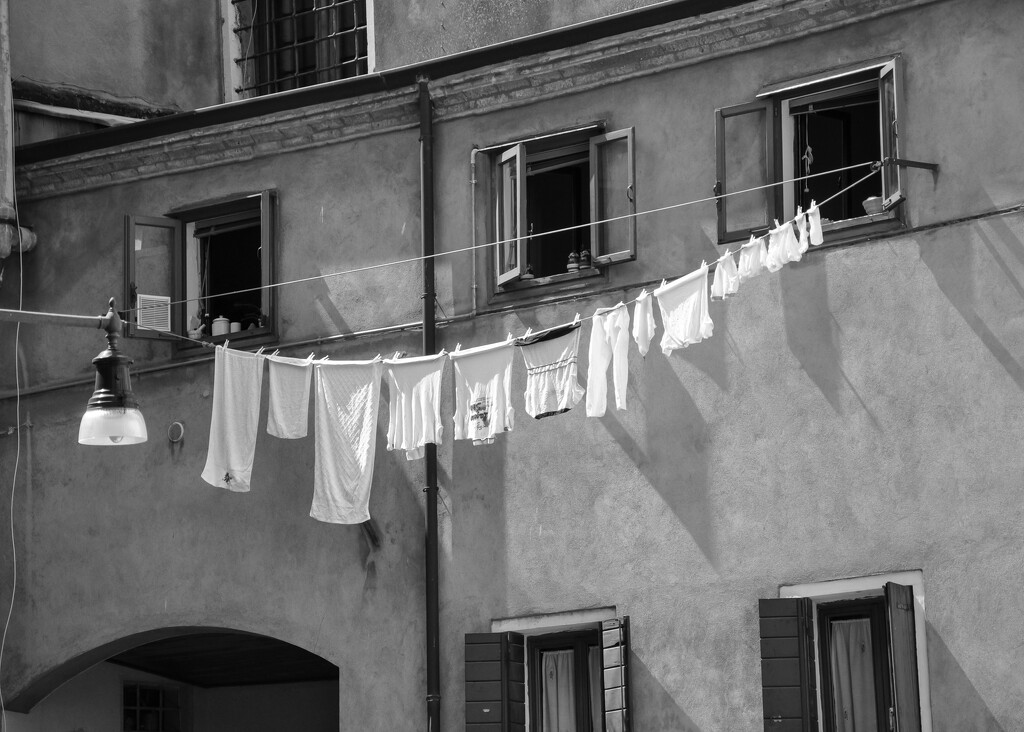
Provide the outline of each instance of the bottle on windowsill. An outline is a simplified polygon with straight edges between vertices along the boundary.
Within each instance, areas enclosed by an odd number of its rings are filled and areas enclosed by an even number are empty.
[[[585,249],[580,252],[579,257],[579,268],[582,269],[591,268],[591,255],[589,250]]]
[[[527,263],[525,273],[521,275],[521,280],[531,280],[535,277],[532,271],[532,265]]]
[[[575,272],[579,270],[579,257],[576,252],[570,252],[568,259],[567,268],[567,272]]]

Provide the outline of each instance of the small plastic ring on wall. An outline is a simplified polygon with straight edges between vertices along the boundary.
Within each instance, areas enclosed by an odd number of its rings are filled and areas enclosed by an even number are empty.
[[[175,421],[168,427],[167,436],[171,443],[178,443],[182,441],[184,436],[184,424],[178,421]]]

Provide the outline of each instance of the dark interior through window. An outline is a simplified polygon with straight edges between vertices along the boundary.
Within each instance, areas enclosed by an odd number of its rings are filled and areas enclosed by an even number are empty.
[[[569,272],[570,254],[574,254],[578,265],[580,252],[590,251],[590,231],[588,226],[543,236],[536,235],[582,224],[589,223],[589,151],[585,145],[579,150],[574,150],[565,154],[536,160],[528,154],[526,188],[528,233],[535,235],[529,241],[526,253],[527,272],[535,277],[544,277]]]
[[[878,160],[881,156],[878,83],[873,79],[844,87],[802,97],[790,105],[794,135],[792,152],[796,177]],[[865,175],[869,169],[863,167],[838,173],[794,182],[794,198],[805,211],[813,200],[823,201]],[[822,218],[835,221],[866,215],[863,202],[871,196],[881,196],[881,179],[877,174],[821,207]]]
[[[240,322],[243,332],[253,325],[260,327],[265,324],[261,306],[262,263],[261,232],[258,217],[238,221],[209,225],[196,224],[195,236],[199,243],[199,267],[200,289],[203,305],[201,321],[207,325],[205,333],[212,333],[212,320],[223,316],[233,322]]]

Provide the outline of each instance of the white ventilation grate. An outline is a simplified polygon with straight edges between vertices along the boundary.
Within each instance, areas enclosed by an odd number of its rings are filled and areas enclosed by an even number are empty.
[[[142,329],[168,332],[171,328],[170,296],[164,296],[137,294],[137,324]]]

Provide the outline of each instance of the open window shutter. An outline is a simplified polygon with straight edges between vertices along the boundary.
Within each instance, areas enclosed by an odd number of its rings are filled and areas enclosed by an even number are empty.
[[[917,661],[913,587],[886,582],[885,588],[890,660],[894,709],[890,710],[890,719],[895,719],[894,732],[921,732],[921,716]]]
[[[181,244],[181,223],[177,219],[127,215],[125,219],[125,293],[120,305],[126,312],[125,335],[142,338],[170,338],[168,334],[160,334],[159,330],[180,330],[179,309],[171,305],[179,291],[181,272],[177,262]]]
[[[526,242],[520,238],[527,232],[525,186],[525,146],[520,142],[501,154],[497,167],[496,196],[496,240],[501,243],[496,245],[495,260],[497,283],[500,285],[518,278],[521,274],[525,247]]]
[[[275,282],[274,268],[275,252],[275,194],[271,191],[263,191],[260,195],[261,212],[260,216],[261,230],[261,248],[260,252],[261,272],[261,282],[264,286],[261,292],[261,310],[266,323],[272,327],[276,320],[276,304],[278,287],[265,287]]]
[[[717,182],[715,192],[719,195],[767,185],[776,181],[773,118],[774,100],[766,99],[716,110]],[[776,214],[776,196],[773,188],[761,188],[755,191],[718,198],[718,234],[720,242],[747,239],[753,232],[767,229]]]
[[[525,689],[524,640],[522,635],[514,632],[467,634],[465,638],[465,654],[466,704],[465,711],[467,732],[525,732]]]
[[[602,652],[603,682],[604,732],[631,732],[631,710],[629,698],[629,617],[623,617],[600,622]]]
[[[595,264],[603,265],[636,259],[636,206],[635,183],[634,128],[627,128],[591,137],[589,154],[591,211],[592,221],[618,220],[592,224],[592,256]]]
[[[902,84],[900,58],[896,57],[879,70],[879,87],[881,148],[883,158],[888,159],[900,158],[899,145],[899,96]],[[881,172],[882,180],[883,207],[886,211],[905,199],[902,182],[902,172],[898,164],[884,165]]]
[[[763,599],[759,601],[762,689],[765,732],[816,732],[818,727],[811,598],[785,598],[781,599]]]

